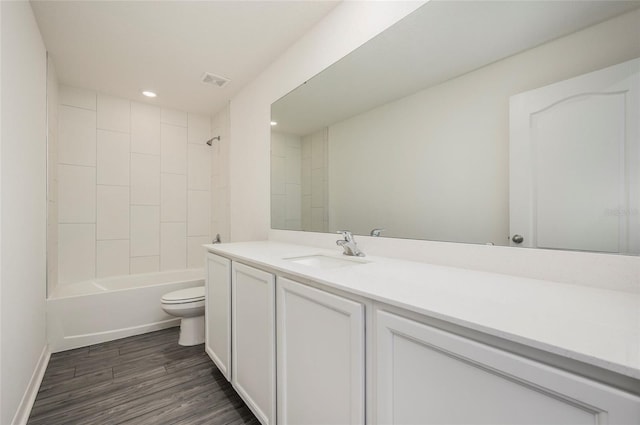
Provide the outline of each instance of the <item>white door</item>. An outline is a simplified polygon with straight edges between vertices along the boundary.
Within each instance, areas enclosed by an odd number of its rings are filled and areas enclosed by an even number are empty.
[[[233,261],[232,266],[232,384],[236,390],[263,425],[275,425],[276,406],[275,347],[275,277],[271,274]]]
[[[205,333],[206,337],[205,350],[228,381],[232,378],[230,365],[231,355],[231,260],[208,252],[206,260],[206,267],[207,271],[206,282]]]
[[[640,58],[514,96],[510,98],[510,231],[513,246],[515,234],[523,237],[520,246],[618,253],[640,253],[640,104]]]
[[[376,313],[376,353],[375,380],[377,401],[376,406],[377,424],[543,424],[547,425],[558,424],[640,424],[640,398],[569,373],[432,327],[379,309]]]
[[[282,424],[315,424],[330,425],[363,424],[365,395],[364,306],[360,303],[301,284],[285,278],[277,277],[277,375],[278,422]]]

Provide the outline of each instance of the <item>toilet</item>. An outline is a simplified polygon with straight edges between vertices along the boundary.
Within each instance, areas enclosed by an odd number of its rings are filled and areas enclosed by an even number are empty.
[[[205,325],[204,321],[205,303],[205,293],[204,286],[199,286],[175,291],[165,294],[161,299],[161,307],[167,314],[181,318],[180,333],[178,344],[182,346],[190,346],[204,343],[205,335]]]

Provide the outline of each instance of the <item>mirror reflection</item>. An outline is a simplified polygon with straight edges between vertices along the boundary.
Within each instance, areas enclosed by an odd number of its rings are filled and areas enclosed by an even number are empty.
[[[383,229],[379,235],[389,237],[634,254],[640,253],[640,148],[640,100],[640,1],[483,2],[431,1],[272,105],[271,176],[271,206],[272,228],[333,233],[344,228],[360,235],[369,235],[373,229]]]

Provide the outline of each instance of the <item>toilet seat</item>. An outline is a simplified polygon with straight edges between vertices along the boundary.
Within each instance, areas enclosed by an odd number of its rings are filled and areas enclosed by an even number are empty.
[[[204,286],[199,286],[175,291],[165,294],[161,299],[162,304],[181,304],[196,303],[204,300],[205,296]]]

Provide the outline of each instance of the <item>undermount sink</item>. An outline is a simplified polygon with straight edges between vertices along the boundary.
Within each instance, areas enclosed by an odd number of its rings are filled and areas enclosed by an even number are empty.
[[[283,259],[294,263],[318,268],[327,269],[337,268],[367,263],[368,262],[360,259],[355,259],[336,257],[318,254],[304,256],[284,258]]]

